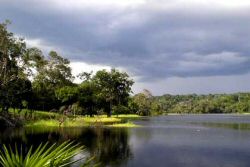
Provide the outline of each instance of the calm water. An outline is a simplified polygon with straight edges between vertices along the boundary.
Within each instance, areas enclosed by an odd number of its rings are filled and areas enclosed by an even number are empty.
[[[95,155],[97,161],[101,162],[101,166],[108,166],[149,167],[167,167],[165,166],[174,167],[250,167],[250,116],[224,115],[185,115],[183,116],[167,116],[144,118],[134,122],[144,126],[140,128],[72,128],[52,130],[47,128],[37,129],[10,129],[5,131],[1,131],[0,136],[0,143],[20,144],[25,148],[31,145],[37,146],[42,142],[50,141],[51,142],[61,142],[70,139],[72,139],[86,146],[86,150],[81,156]]]

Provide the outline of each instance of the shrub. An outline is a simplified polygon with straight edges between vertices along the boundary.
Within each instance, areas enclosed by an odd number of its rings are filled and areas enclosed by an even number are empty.
[[[59,145],[55,144],[51,145],[53,146],[48,147],[48,143],[44,144],[40,144],[38,148],[37,149],[33,151],[33,148],[31,147],[28,152],[25,156],[23,156],[22,149],[19,152],[16,145],[14,152],[11,148],[7,148],[4,144],[3,147],[3,151],[0,151],[0,164],[5,167],[56,167],[60,167],[67,166],[81,160],[81,158],[76,160],[72,161],[72,158],[77,154],[81,152],[83,147],[78,146],[80,145],[75,145],[71,142],[65,142]]]

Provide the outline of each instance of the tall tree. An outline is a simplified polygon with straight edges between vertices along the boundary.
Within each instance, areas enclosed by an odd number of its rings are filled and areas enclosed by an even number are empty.
[[[22,69],[19,64],[22,61],[26,48],[25,42],[21,39],[16,38],[13,33],[9,32],[8,33],[7,26],[9,22],[4,22],[6,23],[0,24],[0,98],[1,96],[0,103],[3,111],[7,112],[9,107],[14,104],[14,101],[16,101],[16,97],[21,94],[26,90],[14,89],[12,88],[16,88],[17,84],[21,82],[25,82],[26,79]]]
[[[33,86],[34,91],[37,96],[38,100],[40,103],[38,107],[40,108],[38,109],[44,109],[48,110],[54,108],[58,108],[60,105],[60,101],[56,98],[55,94],[55,90],[67,86],[73,86],[74,84],[72,83],[73,79],[73,74],[72,76],[70,65],[69,67],[70,62],[69,60],[62,57],[55,52],[56,51],[50,51],[48,59],[45,59],[41,52],[37,51],[38,50],[33,50],[33,55],[29,56],[34,64],[33,66],[36,68],[37,73],[34,77]]]
[[[108,116],[110,117],[112,113],[112,109],[113,105],[115,105],[125,103],[128,101],[129,93],[133,92],[132,91],[131,88],[134,82],[130,79],[128,74],[124,72],[119,72],[119,71],[115,69],[111,69],[111,71],[109,72],[105,70],[98,71],[94,77],[93,76],[93,81],[98,91],[98,96],[101,98],[105,99],[106,103],[110,104],[109,105],[108,109],[106,109],[107,115]]]
[[[87,81],[82,82],[79,86],[78,90],[79,96],[78,98],[80,106],[85,109],[86,112],[84,113],[91,115],[89,116],[93,116],[93,114],[96,114],[97,102],[96,92],[96,88],[95,87],[91,81],[85,80]]]
[[[34,47],[32,48],[28,48],[25,53],[23,57],[23,59],[24,69],[27,74],[27,76],[31,77],[31,79],[34,79],[37,75],[42,73],[43,72],[45,67],[48,63],[48,62],[40,49]]]
[[[142,115],[150,115],[151,107],[151,101],[148,96],[143,93],[139,93],[137,94],[133,97],[133,101],[137,104],[138,108],[137,114]]]

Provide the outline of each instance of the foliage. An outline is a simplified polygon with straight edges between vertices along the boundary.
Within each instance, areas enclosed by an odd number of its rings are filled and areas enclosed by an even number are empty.
[[[55,94],[58,100],[59,100],[64,104],[69,105],[74,103],[77,102],[78,92],[78,88],[76,87],[70,86],[67,86],[60,88],[55,91]]]
[[[114,114],[118,115],[119,114],[129,114],[130,113],[129,108],[123,105],[116,105],[118,106],[114,106],[112,109]]]
[[[78,76],[82,81],[82,83],[78,84],[73,83],[74,78],[69,60],[61,56],[55,51],[50,51],[48,55],[44,55],[40,49],[36,48],[27,48],[23,39],[15,38],[13,33],[9,32],[7,29],[7,23],[0,24],[0,111],[8,112],[10,108],[17,108],[20,112],[24,108],[30,110],[30,114],[37,110],[50,111],[56,112],[60,111],[66,115],[78,114],[94,116],[94,114],[106,112],[109,117],[112,113],[112,109],[116,109],[116,113],[130,113],[128,106],[131,89],[133,82],[129,77],[127,73],[113,69],[110,71],[102,70],[97,72],[96,74],[84,72],[80,73]]]
[[[26,119],[28,122],[30,117],[30,120],[35,120],[50,119],[58,119],[62,116],[58,113],[50,112],[36,110],[35,109],[32,113],[31,110],[25,109],[20,110],[19,108],[18,113],[19,117],[24,118],[25,118],[26,115]],[[15,109],[11,108],[10,110],[9,108],[9,112],[11,115],[15,115],[17,114]],[[28,118],[27,118],[27,115],[28,117]]]
[[[26,49],[25,44],[22,39],[21,39],[14,37],[13,33],[8,32],[7,30],[7,26],[9,22],[8,21],[0,25],[0,107],[4,112],[8,112],[8,108],[11,106],[16,105],[21,105],[22,100],[18,99],[18,96],[23,96],[26,92],[30,91],[30,88],[28,88],[28,82],[23,70],[22,61],[23,56],[22,56]]]
[[[198,95],[194,94],[190,95],[166,95],[155,97],[154,96],[153,101],[157,101],[160,105],[163,112],[166,113],[239,113],[250,112],[250,93],[236,93],[232,94],[220,94]]]
[[[184,95],[171,95],[167,94],[162,96],[152,96],[149,90],[144,90],[143,92],[135,95],[132,99],[129,106],[132,105],[131,110],[140,115],[156,115],[172,113],[187,113],[185,114],[194,113],[225,113],[250,113],[250,93],[244,93],[224,94],[220,94],[198,95],[194,94]]]
[[[133,99],[135,103],[138,107],[138,109],[137,114],[145,116],[147,115],[151,115],[151,111],[152,97],[151,93],[147,90],[145,90],[141,93],[137,94],[133,97]]]
[[[50,51],[48,59],[45,59],[45,55],[44,57],[41,52],[35,56],[30,56],[30,61],[35,62],[35,65],[37,73],[34,77],[34,80],[32,84],[33,89],[37,99],[37,103],[35,104],[34,105],[36,109],[45,110],[50,110],[54,108],[58,108],[60,106],[60,102],[57,97],[56,99],[56,95],[55,91],[63,87],[69,88],[69,86],[73,86],[74,84],[72,83],[73,79],[73,77],[71,73],[71,68],[69,67],[70,61],[64,58],[59,55],[54,51]],[[34,58],[35,57],[35,60],[33,60]]]
[[[45,145],[40,144],[40,145],[37,149],[33,150],[32,146],[26,155],[23,155],[22,148],[20,152],[17,147],[17,145],[14,150],[14,152],[11,148],[7,148],[4,144],[3,147],[3,151],[0,152],[0,164],[5,167],[52,167],[50,166],[56,167],[60,167],[67,166],[76,162],[80,160],[80,159],[72,161],[72,158],[77,154],[82,151],[83,147],[82,147],[78,145],[74,145],[73,142],[65,142],[59,145],[55,144],[51,145],[53,146],[48,146],[48,143],[44,144]]]
[[[96,105],[98,104],[97,97],[97,91],[92,81],[88,81],[91,79],[89,77],[88,80],[85,81],[81,83],[78,87],[78,94],[79,92],[78,100],[79,104],[83,109],[84,107],[84,113],[81,114],[87,114],[91,116],[92,116],[97,113],[97,109]]]
[[[112,112],[112,108],[114,104],[115,105],[127,104],[128,99],[129,97],[129,93],[131,93],[131,87],[134,83],[133,80],[129,79],[129,78],[128,74],[124,72],[120,72],[115,69],[111,69],[110,73],[105,70],[98,71],[94,77],[93,78],[93,82],[98,91],[97,96],[101,99],[102,99],[108,104],[108,108],[105,108],[108,116],[111,116]]]

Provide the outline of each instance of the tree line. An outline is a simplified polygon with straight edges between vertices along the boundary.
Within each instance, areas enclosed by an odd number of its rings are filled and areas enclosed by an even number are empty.
[[[160,106],[160,111],[163,113],[201,113],[245,113],[250,112],[250,93],[236,93],[232,94],[219,94],[199,95],[195,94],[185,95],[171,95],[167,94],[162,96],[154,97],[153,100],[157,102]]]
[[[194,114],[225,113],[250,113],[250,93],[244,93],[222,94],[217,94],[199,95],[195,94],[181,95],[173,95],[167,94],[160,96],[154,96],[147,90],[145,90],[141,93],[137,94],[133,96],[133,100],[138,107],[137,113],[141,115],[162,115],[171,113],[188,114]]]

